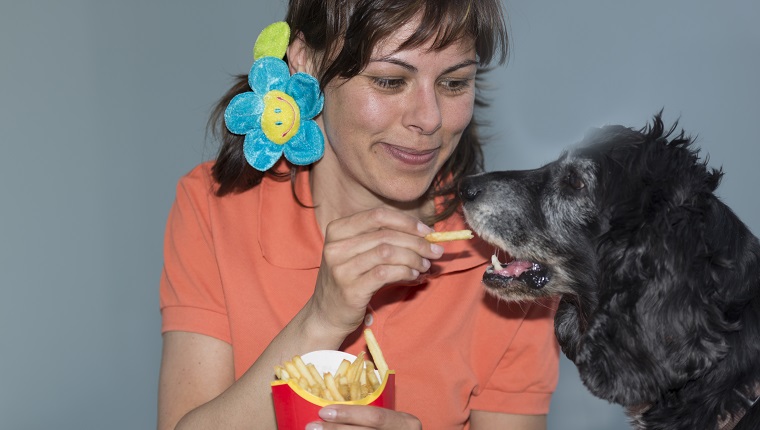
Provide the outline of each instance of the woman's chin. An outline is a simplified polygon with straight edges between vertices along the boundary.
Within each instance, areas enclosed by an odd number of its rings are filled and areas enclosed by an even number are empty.
[[[418,183],[419,182],[397,181],[390,180],[376,188],[376,193],[386,200],[390,203],[392,202],[405,207],[411,207],[423,204],[428,190],[430,186],[430,182]]]

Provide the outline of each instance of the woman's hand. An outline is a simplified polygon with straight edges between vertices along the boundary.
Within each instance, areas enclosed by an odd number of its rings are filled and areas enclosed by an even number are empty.
[[[401,212],[384,208],[376,208],[333,221],[327,225],[321,265],[314,293],[308,304],[313,315],[318,315],[329,328],[345,335],[354,331],[362,322],[370,299],[382,287],[390,284],[413,281],[430,268],[430,260],[438,258],[443,254],[443,247],[428,242],[423,236],[432,230],[417,219]]]
[[[312,422],[306,426],[306,430],[371,429],[417,430],[422,429],[421,421],[410,414],[379,407],[350,405],[331,405],[320,409],[319,416],[326,422]]]

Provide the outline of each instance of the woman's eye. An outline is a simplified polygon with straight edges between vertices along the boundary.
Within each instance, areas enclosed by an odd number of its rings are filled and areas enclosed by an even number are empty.
[[[471,79],[449,79],[441,82],[441,84],[445,90],[451,93],[459,93],[464,91],[468,89],[471,85]]]
[[[571,187],[576,190],[579,190],[585,188],[585,184],[578,174],[574,171],[570,171],[565,178],[565,182]]]
[[[384,89],[388,89],[392,90],[401,88],[405,83],[403,79],[395,78],[382,78],[374,77],[372,79],[375,85],[379,87]]]

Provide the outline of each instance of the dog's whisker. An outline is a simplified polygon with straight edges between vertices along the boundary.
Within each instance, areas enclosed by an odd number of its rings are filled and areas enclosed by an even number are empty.
[[[532,303],[549,310],[553,312],[557,311],[559,307],[559,305],[557,304],[553,306],[547,303],[558,303],[558,301],[554,300],[551,301],[543,300],[537,298],[532,301]]]

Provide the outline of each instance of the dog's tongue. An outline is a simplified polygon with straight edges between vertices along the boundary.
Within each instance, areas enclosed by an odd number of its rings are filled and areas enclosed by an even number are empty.
[[[532,268],[533,264],[532,262],[523,260],[515,260],[506,264],[506,266],[502,266],[500,270],[495,270],[494,273],[504,276],[513,277],[519,277],[522,273],[531,268]]]

